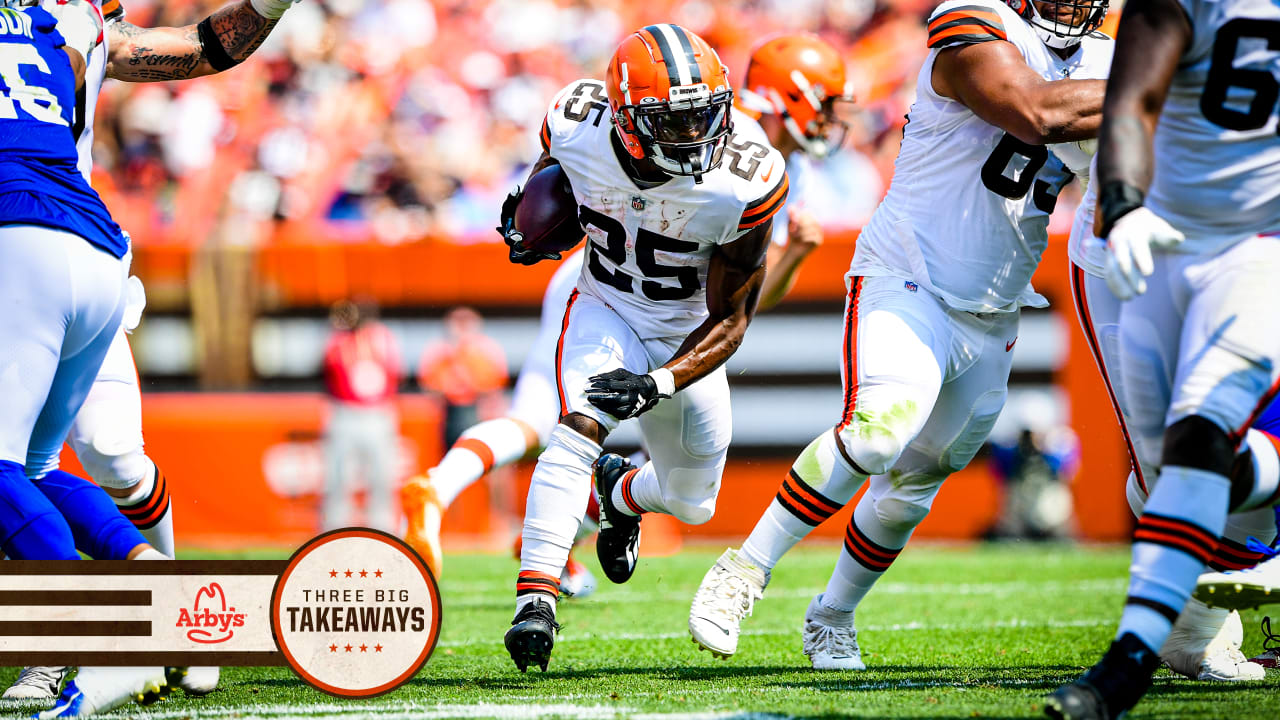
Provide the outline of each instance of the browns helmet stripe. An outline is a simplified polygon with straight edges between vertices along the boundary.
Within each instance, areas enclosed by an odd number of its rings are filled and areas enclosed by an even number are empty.
[[[690,69],[691,81],[694,84],[702,83],[701,70],[687,33],[684,29],[678,26],[672,26],[668,25],[672,30],[679,40],[680,45],[684,53]]]
[[[668,80],[671,87],[686,85],[691,83],[691,74],[685,64],[679,61],[673,46],[679,43],[670,25],[665,24],[649,25],[645,29],[653,38],[661,55],[668,74]]]

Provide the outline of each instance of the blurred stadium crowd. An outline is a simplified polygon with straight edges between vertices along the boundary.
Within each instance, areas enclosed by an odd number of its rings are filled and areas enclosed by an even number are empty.
[[[181,242],[197,245],[223,220],[233,219],[231,243],[258,245],[289,234],[393,243],[425,237],[497,241],[491,231],[502,196],[520,179],[522,166],[537,154],[537,131],[551,96],[571,79],[600,76],[617,42],[632,29],[658,20],[680,23],[711,41],[739,81],[750,49],[774,31],[813,30],[846,51],[860,108],[851,141],[819,171],[825,182],[815,182],[811,205],[828,228],[860,226],[887,186],[917,70],[925,52],[923,19],[934,3],[929,0],[465,0],[304,0],[288,13],[255,58],[234,72],[182,83],[146,85],[107,83],[96,118],[96,187],[138,244]],[[128,19],[138,25],[181,25],[198,20],[222,0],[126,0]]]

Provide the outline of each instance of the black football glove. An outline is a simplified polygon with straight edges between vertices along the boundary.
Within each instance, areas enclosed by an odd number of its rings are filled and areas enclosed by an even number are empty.
[[[590,377],[586,390],[588,402],[620,420],[633,418],[653,408],[659,400],[671,396],[660,394],[653,377],[646,374],[639,375],[621,368]]]
[[[508,195],[502,206],[500,225],[496,229],[503,238],[509,249],[509,262],[529,266],[546,259],[557,260],[561,259],[561,253],[547,253],[526,248],[523,244],[524,234],[515,228],[514,223],[516,209],[524,195],[522,191],[519,187]]]

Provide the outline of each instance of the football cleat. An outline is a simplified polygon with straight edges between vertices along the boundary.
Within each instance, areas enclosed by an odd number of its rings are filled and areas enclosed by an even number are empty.
[[[808,656],[814,670],[865,670],[866,666],[861,659],[854,622],[853,611],[845,612],[824,607],[821,603],[822,593],[812,599],[806,611],[802,633],[804,653]]]
[[[220,677],[220,668],[215,666],[192,666],[185,669],[185,673],[177,682],[177,686],[183,690],[187,695],[196,696],[207,695],[217,688]]]
[[[1238,612],[1209,607],[1194,599],[1190,599],[1180,614],[1159,654],[1162,661],[1174,671],[1191,679],[1232,682],[1263,679],[1265,671],[1261,666],[1251,662],[1242,654],[1243,629]]]
[[[1249,609],[1280,602],[1280,554],[1248,569],[1233,571],[1205,573],[1199,577],[1193,596],[1197,599],[1212,606],[1230,609]]]
[[[18,677],[10,687],[6,689],[0,699],[6,700],[32,702],[55,700],[58,696],[61,684],[66,674],[67,668],[62,666],[29,666],[23,667]]]
[[[1271,620],[1268,615],[1261,622],[1261,629],[1263,633],[1263,652],[1257,656],[1251,658],[1250,662],[1257,664],[1267,670],[1272,670],[1280,668],[1280,634],[1273,633],[1271,629]]]
[[[529,665],[537,665],[545,672],[549,664],[556,632],[561,628],[555,619],[555,610],[549,602],[534,598],[518,612],[512,622],[512,626],[504,635],[504,643],[514,663],[521,672],[527,672]]]
[[[600,510],[599,531],[596,544],[598,560],[606,577],[616,584],[626,583],[634,572],[638,559],[638,545],[640,534],[640,516],[627,515],[613,506],[612,493],[614,488],[634,467],[618,454],[608,453],[596,460],[593,467],[593,481]]]
[[[694,642],[717,657],[728,658],[736,652],[742,619],[751,615],[755,602],[760,599],[768,580],[768,573],[742,557],[739,550],[731,548],[726,550],[704,576],[691,605],[688,623],[690,633]]]
[[[597,581],[592,572],[582,563],[578,561],[570,554],[560,579],[560,590],[562,595],[578,599],[582,599],[591,595],[597,589]]]
[[[82,718],[108,711],[131,701],[144,705],[150,704],[167,698],[171,688],[180,681],[181,671],[176,668],[150,667],[81,667],[74,679],[67,683],[52,709],[38,713],[35,717],[41,720],[56,718]]]
[[[1046,698],[1045,714],[1057,720],[1116,720],[1136,704],[1150,687],[1152,675],[1160,662],[1158,656],[1132,633],[1127,633],[1112,643],[1104,657],[1081,677],[1061,687]]]
[[[405,540],[422,558],[438,581],[441,576],[443,555],[440,535],[443,514],[445,509],[431,480],[430,474],[411,477],[401,489],[401,502],[407,521]]]

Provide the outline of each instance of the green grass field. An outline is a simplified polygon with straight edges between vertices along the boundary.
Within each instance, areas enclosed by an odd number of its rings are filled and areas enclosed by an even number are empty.
[[[800,650],[799,626],[809,598],[824,587],[838,547],[803,547],[785,560],[746,626],[739,653],[729,661],[716,660],[691,643],[686,629],[687,609],[697,584],[721,548],[689,549],[674,558],[643,559],[634,579],[624,586],[603,586],[591,598],[561,603],[562,630],[548,673],[516,671],[501,643],[512,613],[515,562],[504,555],[450,555],[445,569],[443,634],[434,656],[415,680],[391,694],[366,702],[338,701],[306,687],[285,668],[225,668],[221,690],[203,699],[187,699],[180,692],[163,704],[113,713],[120,716],[173,720],[209,718],[505,718],[726,717],[1041,718],[1041,696],[1079,674],[1100,656],[1111,638],[1125,593],[1127,549],[1029,545],[950,547],[923,545],[909,547],[858,611],[859,639],[869,670],[859,673],[815,673]],[[1280,715],[1279,676],[1232,687],[1191,682],[1163,671],[1132,718],[1275,718]],[[1260,651],[1259,612],[1245,614],[1246,655]],[[7,685],[17,671],[7,668],[0,679]]]

